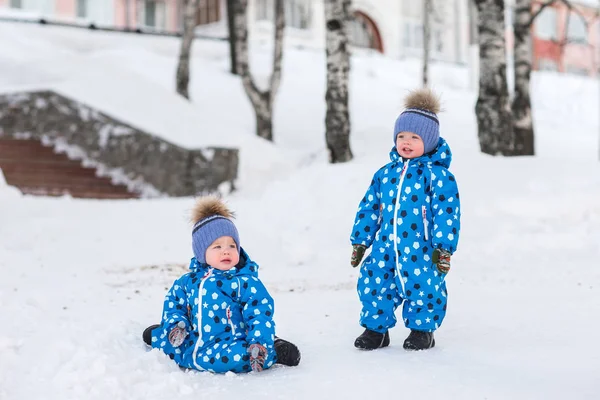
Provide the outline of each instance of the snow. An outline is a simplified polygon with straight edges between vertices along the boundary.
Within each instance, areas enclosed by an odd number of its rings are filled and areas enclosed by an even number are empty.
[[[125,399],[129,400],[213,398],[373,398],[528,399],[597,399],[600,351],[592,339],[600,327],[600,271],[597,266],[600,256],[599,81],[546,73],[534,74],[533,89],[537,157],[492,158],[479,153],[474,108],[476,93],[468,88],[468,70],[439,63],[432,67],[433,87],[442,95],[444,112],[440,115],[442,132],[455,153],[452,168],[460,186],[463,212],[461,240],[448,277],[449,305],[447,318],[436,336],[437,347],[427,352],[407,353],[400,347],[408,331],[400,325],[391,330],[391,347],[373,352],[355,351],[353,339],[363,331],[357,323],[360,306],[355,290],[357,271],[351,268],[349,237],[356,207],[375,170],[387,162],[392,126],[407,91],[419,85],[419,60],[400,61],[361,51],[352,61],[351,96],[353,162],[329,166],[324,148],[324,100],[325,66],[322,52],[285,48],[282,87],[275,104],[275,145],[254,137],[252,110],[239,81],[228,73],[227,43],[195,40],[193,47],[191,105],[173,95],[178,39],[1,23],[0,34],[0,92],[52,88],[173,142],[194,148],[221,142],[241,149],[240,189],[225,199],[236,212],[242,245],[261,266],[261,277],[276,300],[277,334],[298,344],[304,356],[299,368],[276,367],[261,374],[221,375],[180,371],[164,354],[144,348],[140,337],[144,327],[159,321],[164,293],[175,278],[184,273],[191,255],[188,216],[193,198],[106,201],[24,196],[0,183],[0,399]],[[257,81],[264,83],[269,74],[269,47],[255,44],[251,50]]]

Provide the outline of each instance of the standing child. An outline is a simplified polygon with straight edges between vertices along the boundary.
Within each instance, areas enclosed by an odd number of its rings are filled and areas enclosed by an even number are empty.
[[[198,199],[192,212],[192,245],[194,256],[189,267],[191,271],[175,281],[165,298],[161,324],[148,327],[143,334],[144,342],[163,351],[181,367],[219,373],[259,371],[266,369],[277,363],[290,366],[298,365],[301,354],[295,345],[275,336],[274,307],[273,300],[258,277],[258,267],[240,246],[239,234],[231,219],[233,215],[219,199],[212,197]]]
[[[362,307],[359,323],[366,329],[355,341],[355,348],[370,350],[388,346],[390,342],[388,330],[396,325],[395,309],[403,303],[402,314],[405,326],[411,330],[402,347],[409,350],[422,350],[432,348],[435,344],[433,332],[440,327],[446,313],[447,295],[445,278],[450,268],[450,257],[456,251],[460,227],[460,207],[457,183],[449,168],[452,156],[448,144],[439,135],[439,122],[437,117],[440,107],[438,98],[427,88],[410,93],[405,100],[406,109],[400,114],[395,123],[393,137],[395,145],[390,152],[391,161],[376,172],[357,212],[351,238],[353,248],[351,264],[354,268],[359,265],[367,248],[372,246],[371,254],[361,266],[357,288]]]

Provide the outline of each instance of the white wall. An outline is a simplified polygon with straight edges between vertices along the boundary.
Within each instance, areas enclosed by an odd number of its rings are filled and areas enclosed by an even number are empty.
[[[86,20],[93,22],[97,25],[101,26],[110,25],[114,25],[114,18],[115,14],[114,5],[113,1],[107,1],[87,0],[87,16]]]
[[[403,3],[414,4],[418,0],[352,0],[353,9],[362,12],[370,17],[376,24],[381,36],[385,55],[395,58],[412,57],[417,57],[422,53],[422,49],[404,48],[404,25],[406,18],[403,14]],[[443,52],[436,58],[453,63],[467,63],[469,56],[469,37],[468,0],[441,0],[445,7],[443,29]],[[304,30],[290,28],[286,28],[286,43],[297,46],[320,49],[324,47],[325,37],[324,0],[307,0],[311,7],[311,20],[309,29]],[[256,16],[257,12],[256,3],[262,0],[249,0],[248,11],[249,32],[252,40],[267,41],[272,40],[272,23],[268,21],[257,21]]]
[[[25,11],[37,12],[46,17],[53,16],[55,12],[55,0],[22,0],[22,9]]]
[[[286,26],[285,35],[285,43],[294,46],[299,46],[309,48],[324,48],[325,42],[325,32],[324,9],[323,0],[306,0],[310,7],[310,21],[308,29],[297,29]],[[261,0],[249,0],[248,5],[248,20],[250,39],[262,41],[273,41],[272,22],[263,20],[257,20],[257,2]],[[273,0],[268,0],[271,4]]]

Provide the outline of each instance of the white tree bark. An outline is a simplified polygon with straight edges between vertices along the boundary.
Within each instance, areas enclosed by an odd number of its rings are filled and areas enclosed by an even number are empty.
[[[192,44],[194,37],[194,31],[196,24],[196,15],[199,4],[199,0],[183,0],[184,4],[183,33],[181,42],[180,51],[176,76],[176,89],[178,93],[187,99],[190,98],[188,89],[189,85],[190,77],[189,67],[190,63],[190,56]]]
[[[237,59],[237,72],[241,77],[244,89],[252,104],[255,112],[256,120],[256,131],[257,135],[270,141],[273,141],[273,129],[272,124],[273,102],[281,81],[281,68],[283,53],[283,37],[285,22],[284,5],[282,0],[274,0],[275,14],[273,70],[269,81],[269,85],[268,89],[261,91],[256,85],[251,75],[249,65],[248,42],[247,11],[248,0],[237,0],[235,4],[234,20],[235,30],[235,44]]]
[[[478,13],[479,52],[480,57],[479,90],[478,98],[475,109],[478,125],[478,134],[481,151],[486,154],[510,156],[514,154],[515,143],[510,102],[507,83],[506,68],[506,51],[504,13],[504,0],[475,0]]]
[[[532,57],[532,47],[530,27],[533,20],[532,13],[532,0],[516,0],[515,4],[514,37],[514,97],[512,101],[513,125],[515,140],[515,155],[534,155],[534,133],[530,94],[530,81]]]
[[[433,0],[423,0],[423,60],[422,81],[423,87],[427,87],[429,79],[429,63],[430,59],[431,37],[431,19],[433,15]]]
[[[326,44],[327,81],[326,98],[326,142],[329,153],[329,161],[333,163],[346,162],[353,158],[350,146],[349,91],[348,93],[350,62],[348,26],[349,26],[351,0],[325,0]]]

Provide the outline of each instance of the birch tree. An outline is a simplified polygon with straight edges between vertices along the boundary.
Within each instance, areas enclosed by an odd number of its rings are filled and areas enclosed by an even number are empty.
[[[226,4],[228,33],[228,38],[230,53],[230,60],[231,74],[238,75],[237,68],[236,40],[235,29],[234,14],[235,0],[226,0]]]
[[[325,0],[326,42],[326,64],[327,68],[326,109],[325,125],[326,129],[326,143],[329,154],[329,163],[337,163],[350,161],[353,157],[350,146],[350,136],[349,95],[348,90],[350,65],[349,42],[348,30],[350,19],[350,0]]]
[[[176,75],[176,89],[179,94],[189,100],[189,94],[188,90],[190,78],[190,72],[189,68],[190,62],[190,56],[192,44],[194,37],[194,31],[196,24],[196,16],[199,5],[199,0],[183,0],[183,8],[184,12],[183,21],[183,31],[177,70]]]
[[[236,37],[235,47],[237,58],[237,71],[241,78],[244,89],[250,100],[254,109],[256,118],[256,135],[273,142],[273,131],[272,120],[274,99],[279,87],[281,79],[281,66],[283,54],[283,37],[285,22],[285,18],[283,0],[274,0],[275,15],[274,26],[274,51],[272,73],[269,80],[269,87],[265,90],[259,89],[252,78],[249,65],[248,42],[247,9],[248,0],[236,0],[234,10],[235,37]]]
[[[428,82],[429,72],[428,70],[430,58],[431,38],[431,20],[433,12],[433,0],[423,0],[423,62],[422,81],[423,87],[428,87]]]
[[[515,0],[515,18],[513,27],[514,35],[514,96],[512,102],[513,128],[515,137],[515,155],[534,155],[534,133],[530,94],[530,81],[532,57],[532,48],[530,28],[533,20],[531,12],[532,0]]]
[[[515,143],[507,81],[506,66],[506,51],[504,13],[504,0],[474,0],[478,13],[479,61],[479,91],[475,110],[478,126],[478,135],[481,151],[486,154],[510,156],[514,154],[514,147]]]
[[[532,51],[531,26],[545,8],[559,2],[564,4],[571,12],[574,8],[569,0],[550,0],[540,4],[537,10],[533,13],[532,0],[515,0],[515,18],[513,26],[514,36],[514,93],[512,102],[513,127],[515,138],[515,155],[535,155],[535,137],[530,92],[530,81],[533,55]],[[568,14],[565,23],[565,31],[568,31]],[[561,40],[561,50],[567,40]]]

